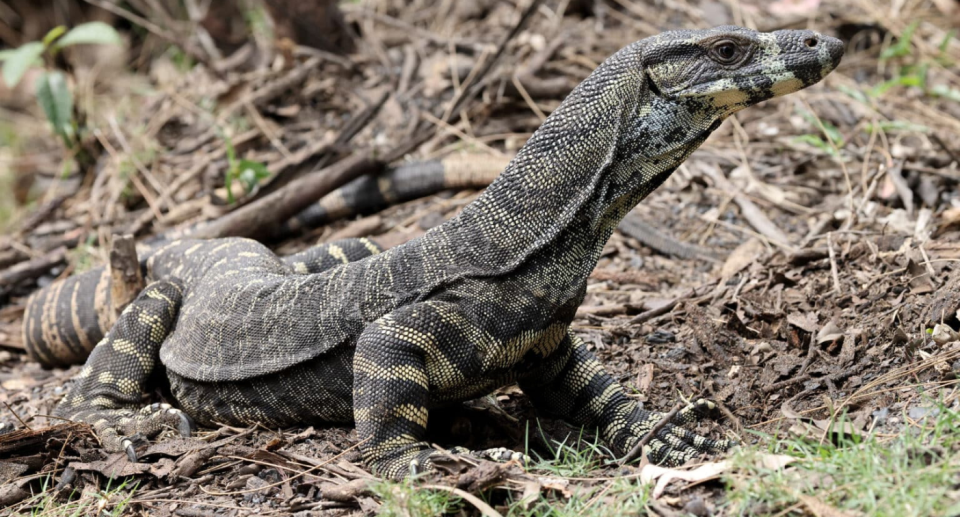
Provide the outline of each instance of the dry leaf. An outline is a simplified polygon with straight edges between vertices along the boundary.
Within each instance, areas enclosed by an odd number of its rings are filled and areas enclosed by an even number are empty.
[[[787,323],[812,334],[818,330],[818,318],[816,314],[812,312],[792,312],[787,315]]]
[[[816,341],[818,345],[822,345],[824,343],[833,342],[843,337],[843,333],[833,320],[831,320],[818,332]]]
[[[721,268],[720,275],[724,281],[732,277],[747,267],[759,258],[765,250],[763,243],[758,239],[753,238],[747,241],[736,248],[728,257]]]
[[[675,480],[682,480],[690,482],[697,482],[716,477],[730,469],[732,464],[728,461],[721,461],[706,464],[691,470],[682,470],[666,468],[651,464],[642,467],[640,474],[641,483],[648,484],[655,480],[657,481],[653,493],[653,498],[659,498],[669,483]]]
[[[652,384],[654,372],[654,367],[652,363],[647,363],[642,365],[637,375],[637,390],[645,396],[649,394],[650,385]]]

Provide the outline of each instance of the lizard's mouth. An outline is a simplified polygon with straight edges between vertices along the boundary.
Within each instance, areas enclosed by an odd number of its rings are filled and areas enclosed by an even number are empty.
[[[675,93],[673,97],[679,99],[698,99],[702,101],[709,100],[712,105],[717,108],[745,107],[761,101],[795,92],[807,86],[807,82],[797,77],[791,71],[783,71],[777,74],[753,74],[740,77],[711,80],[689,86]]]

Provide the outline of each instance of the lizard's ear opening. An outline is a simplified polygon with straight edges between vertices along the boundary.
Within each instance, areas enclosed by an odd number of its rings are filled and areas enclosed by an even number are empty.
[[[644,73],[645,78],[647,87],[650,92],[658,97],[664,97],[659,87],[649,73]]]

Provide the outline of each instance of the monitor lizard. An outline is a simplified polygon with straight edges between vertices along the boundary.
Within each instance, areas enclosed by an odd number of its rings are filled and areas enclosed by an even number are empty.
[[[195,422],[279,426],[315,422],[355,422],[363,459],[376,475],[394,479],[435,468],[440,452],[423,440],[431,409],[480,396],[516,382],[541,413],[596,428],[614,453],[622,455],[657,427],[645,450],[650,460],[675,466],[703,452],[723,451],[734,442],[700,437],[681,425],[702,417],[714,404],[701,400],[680,411],[670,425],[656,426],[664,415],[642,409],[623,389],[570,327],[590,274],[618,222],[677,168],[731,114],[769,98],[791,93],[818,82],[837,66],[844,51],[841,41],[805,29],[764,33],[728,26],[706,30],[670,31],[632,43],[607,59],[558,106],[488,189],[456,217],[405,244],[382,252],[355,240],[304,252],[323,260],[281,260],[259,242],[239,238],[173,241],[152,252],[144,264],[150,283],[97,344],[55,411],[58,416],[91,423],[106,450],[124,450],[136,460],[132,436],[153,436],[167,425],[188,436]],[[100,326],[89,320],[103,301],[95,290],[68,279],[35,296],[29,303],[24,325],[26,336],[53,350],[76,328]],[[139,407],[153,371],[165,371],[177,407],[155,404]],[[498,460],[523,459],[511,450],[468,451],[459,447],[453,452]]]

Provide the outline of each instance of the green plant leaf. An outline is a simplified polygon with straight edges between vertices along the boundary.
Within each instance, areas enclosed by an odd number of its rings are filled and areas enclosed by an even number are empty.
[[[805,134],[794,137],[793,141],[810,145],[817,148],[823,152],[831,156],[836,156],[837,154],[836,150],[819,136],[811,134]]]
[[[945,98],[956,102],[960,102],[960,90],[950,87],[945,84],[934,85],[930,90],[929,93],[937,97]]]
[[[837,85],[838,90],[855,100],[866,105],[870,105],[869,100],[865,94],[861,90],[853,88],[843,85]]]
[[[876,129],[888,132],[893,131],[903,131],[921,133],[930,133],[930,128],[926,126],[906,121],[894,120],[892,121],[879,121],[876,125]],[[874,130],[874,124],[867,124],[865,127],[866,131],[870,132]]]
[[[42,40],[44,47],[48,47],[58,38],[64,34],[68,29],[64,26],[60,25],[53,28],[46,34]]]
[[[913,35],[919,24],[919,20],[915,20],[904,29],[896,43],[885,49],[881,54],[880,59],[885,60],[897,57],[902,57],[911,54],[911,40]]]
[[[260,180],[270,176],[269,172],[263,163],[245,159],[239,161],[237,169],[237,177],[241,182],[247,192],[252,191],[258,184]]]
[[[912,75],[904,75],[896,77],[875,85],[869,92],[870,96],[877,97],[885,93],[892,88],[897,86],[914,87],[924,87],[926,83],[926,78],[922,75],[914,74]]]
[[[111,26],[103,22],[89,22],[77,26],[72,29],[56,42],[60,48],[78,44],[122,44],[122,40],[118,32]]]
[[[957,29],[952,29],[946,33],[943,39],[938,47],[940,54],[946,53],[948,47],[951,40],[955,37],[957,33]]]
[[[70,147],[74,133],[73,122],[73,100],[67,84],[65,75],[57,70],[43,75],[38,83],[37,92],[38,101],[51,124],[56,134],[62,138],[67,146]]]
[[[10,88],[14,88],[19,82],[30,67],[36,63],[44,51],[44,45],[40,42],[30,42],[19,47],[6,57],[2,71],[3,78],[6,85]]]
[[[817,117],[808,111],[804,110],[800,110],[800,113],[803,118],[814,127],[821,128],[829,140],[833,142],[838,147],[842,147],[844,142],[843,139],[842,134],[837,127],[830,123],[822,120],[818,121]]]

